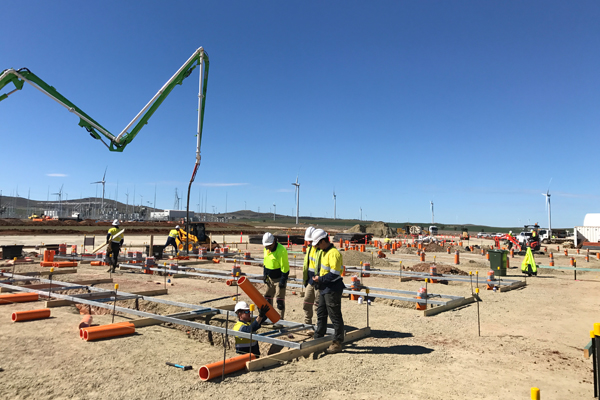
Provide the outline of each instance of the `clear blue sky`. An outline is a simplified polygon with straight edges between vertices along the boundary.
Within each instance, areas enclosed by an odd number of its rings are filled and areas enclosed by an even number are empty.
[[[551,178],[553,227],[581,225],[586,212],[599,212],[598,135],[600,120],[600,2],[596,1],[326,1],[236,1],[102,2],[32,1],[4,3],[0,50],[0,69],[28,67],[112,132],[119,132],[197,47],[203,46],[211,58],[202,152],[202,164],[192,190],[192,203],[197,210],[199,193],[208,197],[207,210],[225,211],[225,196],[228,211],[245,208],[266,211],[275,203],[278,213],[291,214],[295,202],[292,184],[298,173],[301,186],[301,215],[333,216],[332,190],[336,188],[338,216],[358,219],[360,206],[367,219],[393,221],[429,221],[432,199],[438,223],[476,223],[505,226],[537,222],[548,225],[543,195]],[[196,70],[166,101],[123,153],[111,153],[79,127],[77,118],[29,86],[0,103],[1,170],[0,189],[7,195],[16,193],[40,200],[63,186],[70,199],[97,193],[92,181],[100,180],[107,164],[107,198],[117,196],[123,203],[128,189],[131,203],[135,184],[136,202],[152,200],[157,186],[157,207],[173,208],[175,187],[185,194],[194,162],[198,77]]]

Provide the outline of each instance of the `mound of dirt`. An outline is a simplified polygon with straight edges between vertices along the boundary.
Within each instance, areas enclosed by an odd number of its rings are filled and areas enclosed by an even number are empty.
[[[371,255],[371,253],[361,253],[363,252],[349,250],[341,252],[343,260],[343,265],[350,267],[359,267],[361,262],[369,262],[372,268],[381,268],[388,269],[392,267],[398,267],[399,263],[397,262],[391,262],[386,259],[380,259]]]
[[[436,243],[431,243],[424,246],[424,250],[426,253],[433,252],[442,252],[446,251],[445,247],[441,246]]]
[[[366,227],[365,225],[357,224],[352,227],[348,229],[345,231],[343,232],[350,233],[366,233]]]
[[[437,269],[437,273],[440,274],[464,275],[468,275],[468,273],[457,268],[453,266],[437,264],[429,263],[419,263],[409,267],[403,267],[403,270],[409,271],[420,272],[430,272],[430,266],[435,265]]]
[[[390,228],[386,223],[382,222],[375,222],[367,227],[366,228],[366,233],[373,234],[374,237],[395,237],[396,235],[393,229]]]

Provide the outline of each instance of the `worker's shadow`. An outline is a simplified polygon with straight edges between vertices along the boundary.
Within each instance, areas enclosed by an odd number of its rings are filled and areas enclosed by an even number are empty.
[[[349,344],[344,348],[343,352],[348,354],[375,355],[387,354],[404,355],[417,355],[428,354],[434,351],[433,349],[418,345],[398,345],[377,347],[375,346],[362,346],[358,344]]]

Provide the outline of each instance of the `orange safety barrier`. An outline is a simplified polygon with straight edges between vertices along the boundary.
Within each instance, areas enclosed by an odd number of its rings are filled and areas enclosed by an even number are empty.
[[[72,267],[76,267],[78,264],[77,262],[73,261],[64,261],[62,262],[54,262],[52,266],[56,268]]]
[[[246,362],[256,359],[256,356],[252,353],[248,354],[245,354],[230,358],[224,361],[220,361],[203,366],[199,370],[199,376],[202,381],[206,381],[218,377],[222,376],[223,373],[227,374],[241,370],[246,366]]]
[[[514,258],[514,249],[511,248],[510,253],[510,257],[513,258]]]
[[[487,284],[486,286],[487,290],[491,290],[494,288],[495,282],[494,284],[495,279],[494,272],[495,271],[491,270],[487,272]]]
[[[8,304],[24,302],[38,301],[40,296],[36,293],[12,293],[10,294],[4,294],[0,295],[0,304]]]
[[[425,252],[421,252],[420,257],[420,261],[423,262],[425,261]]]
[[[437,276],[437,267],[435,265],[431,265],[430,268],[430,275],[433,276]],[[438,281],[434,279],[430,279],[431,283],[437,283]]]
[[[570,265],[572,268],[575,264],[575,260],[572,256],[570,259]]]
[[[486,253],[486,259],[489,260],[490,258],[490,257],[489,253]]]
[[[580,254],[580,249],[576,249],[576,254]]]
[[[566,248],[564,251],[564,255],[567,256],[568,256],[568,252]]]
[[[25,321],[42,319],[50,317],[51,312],[50,309],[38,309],[40,310],[35,310],[23,311],[13,312],[11,318],[12,322],[20,322]]]
[[[600,260],[600,252],[597,252],[596,255],[597,259]]]
[[[244,275],[237,282],[238,285],[254,303],[259,310],[263,305],[268,304],[267,300],[264,297],[252,284]],[[281,318],[278,312],[275,310],[273,305],[269,305],[270,309],[266,315],[272,323],[278,322]]]
[[[121,336],[135,333],[135,327],[133,323],[129,322],[121,322],[123,323],[118,323],[85,328],[80,329],[80,338],[86,341],[90,341],[113,337]]]
[[[450,247],[447,247],[447,254],[450,254],[451,252],[451,251]]]
[[[460,251],[456,250],[454,259],[454,263],[455,265],[459,265],[460,263],[459,252]]]
[[[427,292],[426,288],[422,287],[419,289],[418,290],[417,299],[426,299],[427,297]],[[427,305],[425,304],[421,304],[417,302],[416,305],[416,309],[419,310],[425,310],[427,309]]]

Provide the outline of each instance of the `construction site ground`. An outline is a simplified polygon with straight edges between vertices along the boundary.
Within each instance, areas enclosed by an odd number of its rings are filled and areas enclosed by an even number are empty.
[[[479,271],[481,337],[478,333],[477,303],[471,304],[430,317],[415,309],[415,303],[376,299],[369,308],[370,336],[350,344],[339,354],[314,354],[259,372],[237,372],[205,383],[197,377],[200,366],[222,360],[224,351],[220,334],[215,334],[215,346],[187,329],[157,325],[137,329],[135,335],[92,342],[80,341],[77,327],[82,317],[75,306],[52,308],[51,319],[18,323],[10,323],[10,314],[15,311],[43,308],[43,302],[0,305],[0,398],[23,399],[186,399],[195,398],[238,399],[242,398],[263,399],[283,398],[356,399],[527,399],[531,387],[539,387],[544,399],[591,398],[593,391],[591,361],[583,358],[583,348],[589,340],[589,331],[598,319],[600,276],[599,272],[578,272],[576,281],[572,271],[541,270],[537,277],[527,278],[527,287],[503,293],[485,290],[485,278],[490,266],[484,255],[462,251],[459,269],[465,272]],[[195,304],[214,298],[236,294],[236,288],[226,286],[223,279],[174,278],[167,287],[169,294],[160,298]],[[386,252],[386,259],[377,259],[369,251],[363,254],[342,252],[347,266],[358,266],[358,261],[373,258],[372,268],[399,269],[422,263],[416,254]],[[120,272],[112,275],[120,291],[131,292],[164,288],[164,277],[137,273]],[[82,246],[83,236],[79,235],[0,236],[0,245],[58,243]],[[341,306],[347,329],[367,326],[367,305],[351,301],[345,297]],[[398,277],[374,275],[362,279],[365,285],[415,291],[425,283],[416,281],[400,282]],[[69,281],[109,277],[105,266],[94,267],[82,262],[76,275],[55,275],[56,280]],[[448,285],[428,284],[429,292],[469,297],[472,293],[470,282],[449,282]],[[303,322],[301,290],[289,288],[287,299],[286,320]],[[569,256],[577,257],[579,267],[600,268],[600,262],[593,257],[586,264],[583,254],[565,256],[553,246],[556,266],[569,266]],[[224,240],[257,257],[262,257],[262,246],[245,244],[247,236],[230,235]],[[455,254],[429,252],[425,261],[452,268]],[[522,257],[511,258],[507,279],[525,279],[519,268]],[[149,237],[128,235],[125,246],[138,250],[149,242]],[[16,273],[46,270],[36,264],[17,264]],[[229,270],[233,264],[205,262],[198,267]],[[94,315],[94,324],[111,323],[112,315]],[[182,310],[161,305],[151,311],[164,314]],[[190,372],[167,366],[166,362],[194,366]],[[243,273],[261,274],[259,266],[242,266]],[[232,298],[211,303],[215,307],[234,304]],[[548,255],[537,255],[536,263],[548,265]],[[473,240],[470,244],[494,244],[488,240]],[[212,323],[225,325],[224,317],[215,317]],[[301,270],[293,268],[290,277],[301,277]],[[132,317],[118,314],[115,323]],[[304,335],[294,333],[294,340],[308,339]],[[235,356],[234,348],[228,348],[226,357]],[[166,237],[155,237],[155,244],[161,244]],[[103,288],[112,289],[113,284],[99,284]],[[296,253],[299,264],[303,255]]]

